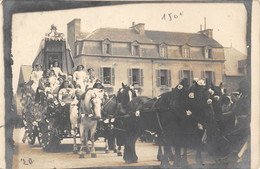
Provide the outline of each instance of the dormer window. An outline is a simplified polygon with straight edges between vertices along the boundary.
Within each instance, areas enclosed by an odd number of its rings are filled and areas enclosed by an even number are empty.
[[[110,54],[111,54],[111,42],[107,39],[105,39],[102,43],[102,53],[107,55]]]
[[[167,57],[168,55],[167,49],[167,45],[163,43],[163,45],[162,43],[159,47],[159,53],[160,51],[159,55],[160,53],[160,57]]]
[[[134,41],[131,45],[131,54],[134,56],[140,56],[140,46],[138,42],[136,41]]]
[[[182,54],[183,58],[190,58],[190,49],[188,45],[184,45],[182,48]]]
[[[205,47],[204,48],[204,55],[205,59],[212,59],[213,58],[212,49],[211,47],[207,46]]]

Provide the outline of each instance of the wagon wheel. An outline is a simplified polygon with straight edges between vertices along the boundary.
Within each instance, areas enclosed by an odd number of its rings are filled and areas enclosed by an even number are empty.
[[[40,126],[41,132],[40,130],[39,136],[41,137],[42,147],[44,151],[51,152],[56,152],[58,150],[60,142],[61,142],[62,138],[60,134],[59,134],[57,129],[56,128],[52,126],[52,121],[47,119],[46,120],[41,122]]]

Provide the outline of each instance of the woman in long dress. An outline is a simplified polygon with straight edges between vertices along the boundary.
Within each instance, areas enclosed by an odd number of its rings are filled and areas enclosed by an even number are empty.
[[[94,70],[93,68],[90,68],[86,71],[88,71],[88,74],[86,79],[87,83],[87,88],[93,88],[94,85],[97,79],[96,78],[93,74]]]
[[[79,65],[78,64],[77,69],[74,73],[73,75],[73,79],[76,83],[76,85],[80,85],[80,88],[84,90],[85,90],[86,84],[86,78],[87,78],[85,70],[84,72],[84,67],[83,65]]]
[[[59,68],[59,64],[58,61],[54,61],[53,65],[54,66],[50,69],[53,70],[56,77],[58,78],[60,76],[65,76],[66,78],[66,73],[63,73],[60,67]]]
[[[35,65],[35,67],[34,67],[32,72],[30,76],[30,80],[33,82],[31,88],[32,86],[33,91],[36,93],[39,83],[39,80],[42,78],[43,74],[42,68],[41,65]]]

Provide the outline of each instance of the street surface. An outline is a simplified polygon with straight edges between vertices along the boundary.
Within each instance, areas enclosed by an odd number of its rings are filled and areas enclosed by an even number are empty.
[[[24,169],[31,168],[35,169],[42,168],[77,168],[100,167],[114,167],[121,168],[124,166],[131,169],[131,166],[137,166],[135,168],[140,168],[140,166],[149,166],[152,168],[156,168],[161,164],[157,159],[157,155],[158,147],[150,143],[143,143],[137,140],[136,149],[138,157],[138,163],[132,164],[125,164],[123,157],[118,157],[117,154],[111,151],[107,155],[104,150],[104,146],[105,146],[103,138],[98,139],[95,144],[97,156],[97,158],[91,158],[90,155],[85,154],[85,158],[79,158],[78,154],[72,154],[73,142],[72,138],[62,140],[60,147],[60,151],[56,153],[50,153],[42,151],[42,149],[36,140],[35,145],[30,145],[27,143],[22,143],[22,139],[24,131],[24,129],[15,129],[14,134],[15,145],[16,147],[14,151],[13,166],[14,169]],[[213,165],[215,162],[212,157],[203,152],[202,155],[205,165]],[[188,150],[188,160],[189,166],[195,165],[195,152],[191,150]],[[77,139],[78,146],[79,148],[80,143],[79,139]]]

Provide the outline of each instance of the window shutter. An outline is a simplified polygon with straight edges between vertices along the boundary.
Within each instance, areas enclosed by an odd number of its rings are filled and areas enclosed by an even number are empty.
[[[143,69],[140,69],[140,86],[143,86]]]
[[[168,72],[168,87],[171,87],[171,70],[166,71]]]
[[[179,83],[182,81],[183,77],[183,70],[180,70],[179,73]]]
[[[212,75],[212,82],[215,86],[216,84],[215,72],[213,70]]]
[[[132,69],[128,69],[128,82],[130,86],[132,83]]]
[[[193,71],[191,69],[190,74],[190,84],[189,85],[191,86],[193,82],[194,77],[193,76]]]
[[[114,68],[111,68],[111,85],[115,85],[115,73]]]
[[[100,67],[99,70],[99,79],[103,84],[103,67]]]
[[[201,79],[206,80],[206,73],[207,72],[203,71],[201,73]]]
[[[160,70],[156,70],[156,82],[158,88],[161,84],[161,81]]]

